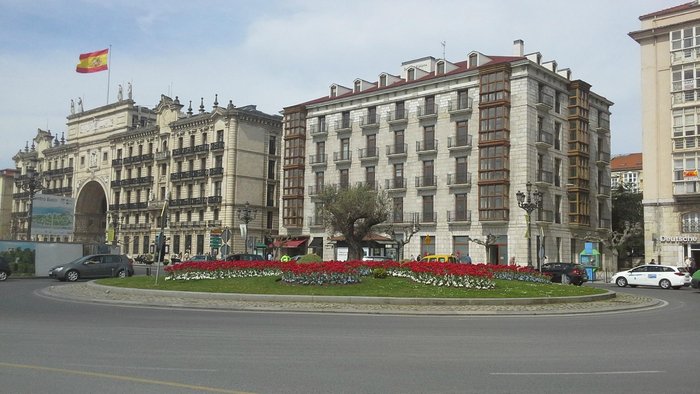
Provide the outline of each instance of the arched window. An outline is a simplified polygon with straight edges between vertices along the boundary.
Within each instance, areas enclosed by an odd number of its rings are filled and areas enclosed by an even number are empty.
[[[379,81],[379,86],[382,87],[386,86],[386,75],[381,75]]]
[[[442,61],[441,61],[437,63],[437,74],[440,75],[445,73],[445,63]]]
[[[700,232],[700,212],[693,212],[687,213],[682,215],[682,232],[686,233],[690,232],[695,233]]]

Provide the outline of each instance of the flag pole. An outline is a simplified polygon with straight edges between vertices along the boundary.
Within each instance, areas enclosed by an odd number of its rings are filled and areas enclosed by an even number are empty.
[[[108,53],[108,70],[107,89],[107,101],[106,103],[108,106],[109,102],[109,91],[111,72],[111,63],[112,51],[112,47],[110,43]]]

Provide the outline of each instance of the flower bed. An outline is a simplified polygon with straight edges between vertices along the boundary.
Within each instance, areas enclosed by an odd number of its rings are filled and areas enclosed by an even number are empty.
[[[440,263],[380,261],[369,262],[361,261],[305,263],[270,261],[192,261],[166,267],[166,280],[193,280],[272,276],[279,277],[284,283],[304,285],[345,285],[361,282],[362,276],[371,276],[374,269],[381,269],[389,276],[409,279],[426,285],[476,289],[491,289],[495,287],[495,279],[514,280],[541,283],[550,283],[549,278],[528,267],[473,264]]]

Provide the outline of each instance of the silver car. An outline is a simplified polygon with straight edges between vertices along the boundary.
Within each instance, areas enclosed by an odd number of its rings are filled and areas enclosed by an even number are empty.
[[[81,257],[73,261],[55,266],[49,269],[49,277],[64,281],[68,281],[72,282],[82,278],[125,277],[132,276],[134,272],[132,263],[126,255],[104,254],[98,254]]]

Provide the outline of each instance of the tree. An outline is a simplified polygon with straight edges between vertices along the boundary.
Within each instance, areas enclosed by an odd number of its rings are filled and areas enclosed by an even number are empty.
[[[404,260],[404,255],[403,250],[405,245],[409,243],[413,235],[417,233],[421,228],[416,217],[409,223],[405,223],[401,224],[391,223],[386,230],[386,232],[397,245],[398,254],[398,260]]]
[[[613,260],[614,266],[604,267],[604,271],[617,271],[618,265],[618,257],[623,246],[627,240],[634,236],[637,236],[643,234],[643,229],[641,223],[638,222],[634,223],[628,221],[623,224],[621,231],[609,230],[601,233],[593,232],[586,233],[586,239],[594,240],[601,243],[612,251],[613,255]]]
[[[468,236],[468,240],[477,244],[484,246],[486,254],[485,255],[487,264],[491,264],[495,262],[490,262],[490,247],[496,243],[496,236],[490,233],[489,232],[484,240],[479,239]]]
[[[365,185],[358,185],[344,188],[340,188],[332,186],[325,186],[319,197],[322,204],[322,213],[324,225],[331,236],[340,233],[348,244],[348,259],[353,260],[362,258],[362,239],[369,234],[374,226],[387,220],[389,212],[389,200],[383,192],[379,192]]]
[[[611,197],[612,205],[612,214],[611,223],[613,232],[624,234],[626,230],[629,232],[628,226],[637,226],[617,247],[618,254],[625,256],[635,254],[643,253],[644,249],[644,231],[643,227],[644,219],[643,215],[642,194],[634,191],[631,187],[622,184],[618,187],[613,189]]]

